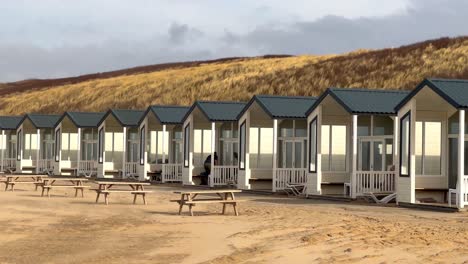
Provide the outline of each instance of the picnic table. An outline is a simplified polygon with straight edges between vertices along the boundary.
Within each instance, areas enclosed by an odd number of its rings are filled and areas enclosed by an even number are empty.
[[[43,178],[41,183],[37,185],[42,186],[42,191],[41,196],[44,196],[44,192],[46,191],[48,197],[50,198],[50,191],[51,189],[62,188],[71,188],[75,189],[75,197],[77,197],[79,191],[81,191],[81,197],[84,197],[84,190],[85,188],[89,188],[91,186],[86,186],[82,184],[87,181],[89,180],[85,178],[63,177],[46,177],[48,178]]]
[[[11,186],[10,190],[13,191],[15,190],[15,186],[19,184],[34,184],[35,186],[35,190],[37,190],[39,184],[41,184],[43,179],[48,177],[45,175],[5,175],[5,180],[3,181],[5,184],[5,191],[7,191]]]
[[[145,205],[147,204],[146,199],[146,194],[153,191],[144,190],[144,186],[149,186],[151,183],[141,182],[132,182],[110,181],[97,181],[96,184],[98,184],[98,188],[93,190],[97,192],[96,203],[98,203],[101,194],[103,194],[105,199],[105,204],[108,205],[108,196],[112,193],[128,193],[134,195],[133,204],[137,203],[136,202],[137,196],[141,196]],[[126,189],[122,189],[122,187],[127,187]],[[113,187],[121,187],[118,189]]]
[[[200,191],[179,191],[173,192],[181,195],[180,200],[171,200],[171,202],[177,202],[179,205],[179,215],[180,215],[184,206],[188,206],[190,215],[193,216],[193,212],[192,207],[198,204],[203,204],[218,203],[223,205],[222,214],[225,214],[226,208],[228,204],[232,205],[236,216],[238,216],[237,204],[243,201],[235,199],[235,193],[241,193],[241,190],[204,190]],[[200,199],[199,195],[200,196],[206,196]],[[213,194],[217,196],[213,197]]]

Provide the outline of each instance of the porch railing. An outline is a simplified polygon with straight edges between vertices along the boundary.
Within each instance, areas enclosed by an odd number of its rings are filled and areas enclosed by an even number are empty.
[[[90,177],[94,175],[97,175],[97,169],[98,165],[97,161],[91,160],[80,160],[78,164],[78,175],[83,175],[87,177]]]
[[[357,171],[356,174],[356,195],[361,195],[365,193],[376,192],[395,192],[395,184],[396,186],[395,177],[395,171]]]
[[[140,163],[136,162],[126,162],[125,165],[125,176],[128,177],[136,176],[138,175],[137,171],[138,165]]]
[[[53,172],[53,159],[39,159],[38,162],[38,171],[41,173],[49,173]]]
[[[16,159],[14,158],[4,158],[3,161],[3,169],[5,170],[10,169],[14,169],[16,166]]]
[[[284,190],[285,189],[287,184],[306,184],[307,182],[307,176],[306,169],[304,168],[277,168],[276,171],[274,182],[275,186],[274,186],[276,191]]]
[[[168,163],[170,164],[162,164],[162,175],[161,179],[163,183],[168,182],[182,182],[182,164],[172,164]]]
[[[231,185],[237,185],[238,173],[238,166],[234,165],[226,166],[222,166],[216,165],[213,169],[211,174],[209,177],[209,185],[212,187],[216,186]]]

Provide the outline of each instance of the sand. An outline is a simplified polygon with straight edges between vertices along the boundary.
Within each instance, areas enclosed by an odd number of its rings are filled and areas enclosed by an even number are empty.
[[[51,199],[43,198],[29,187],[19,186],[20,190],[13,192],[0,192],[0,263],[333,263],[468,263],[468,213],[441,213],[399,208],[374,206],[355,202],[351,203],[330,202],[271,196],[241,194],[241,199],[248,200],[240,206],[240,216],[220,215],[221,205],[202,205],[195,208],[196,217],[177,215],[177,205],[168,201],[179,197],[172,192],[181,188],[173,186],[150,186],[156,192],[150,195],[148,205],[131,205],[132,199],[129,194],[112,194],[109,206],[94,203],[95,193],[88,191],[85,198],[75,198],[66,190],[54,190]]]

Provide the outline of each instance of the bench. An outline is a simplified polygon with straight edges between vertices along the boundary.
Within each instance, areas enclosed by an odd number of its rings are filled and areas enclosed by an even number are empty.
[[[42,187],[42,191],[41,196],[44,196],[44,191],[47,190],[47,195],[50,199],[50,196],[49,191],[54,188],[74,188],[75,190],[75,197],[77,197],[78,193],[78,191],[81,191],[81,197],[84,197],[84,190],[85,188],[89,188],[92,186],[76,185],[45,185],[42,183],[40,183],[36,184]]]
[[[178,192],[174,192],[177,194],[181,194],[181,198],[177,200],[169,200],[172,202],[177,202],[179,205],[179,216],[181,213],[184,205],[188,206],[190,215],[193,216],[192,207],[198,204],[216,204],[214,203],[222,204],[223,206],[222,214],[224,215],[226,210],[226,205],[232,205],[236,216],[238,216],[237,204],[242,201],[235,199],[234,193],[239,193],[243,191],[239,190],[206,190],[204,191]],[[198,196],[203,195],[209,195],[212,194],[219,196],[211,198],[209,197],[199,199]]]
[[[110,190],[96,189],[92,189],[90,190],[96,191],[97,195],[96,199],[96,203],[98,203],[101,194],[105,195],[104,196],[106,206],[107,205],[109,200],[108,196],[112,193],[128,193],[133,194],[134,198],[133,200],[133,204],[136,204],[136,200],[138,196],[142,196],[142,198],[144,205],[147,205],[146,196],[147,193],[151,193],[154,191],[144,190]]]
[[[14,188],[16,184],[35,184],[36,186],[36,191],[39,183],[40,185],[40,182],[32,181],[16,181],[10,182],[6,181],[4,182],[6,186],[5,185],[5,190],[6,192],[11,185],[11,191],[14,191]]]
[[[232,205],[235,215],[238,216],[237,204],[240,202],[244,202],[244,200],[230,200],[210,199],[203,199],[194,201],[178,200],[171,200],[171,202],[177,202],[179,205],[179,215],[181,214],[183,206],[186,205],[189,207],[189,212],[192,217],[193,215],[192,207],[198,204],[223,204],[222,214],[224,215],[226,211],[226,205]]]

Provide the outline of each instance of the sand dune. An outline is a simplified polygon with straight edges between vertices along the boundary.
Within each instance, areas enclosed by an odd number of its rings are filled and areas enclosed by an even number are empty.
[[[0,191],[0,224],[3,228],[0,237],[0,263],[250,263],[452,263],[468,262],[468,213],[438,213],[403,209],[392,206],[386,207],[371,206],[359,203],[344,203],[297,199],[290,199],[280,196],[242,195],[247,201],[241,205],[239,217],[220,215],[220,205],[196,206],[196,217],[176,215],[177,207],[168,200],[178,197],[171,192],[180,188],[167,186],[151,186],[156,191],[149,198],[150,205],[131,205],[131,197],[127,194],[112,194],[110,206],[94,203],[95,194],[89,191],[85,198],[71,198],[62,190],[55,191],[52,199],[41,198],[38,193],[28,188],[13,193]]]

